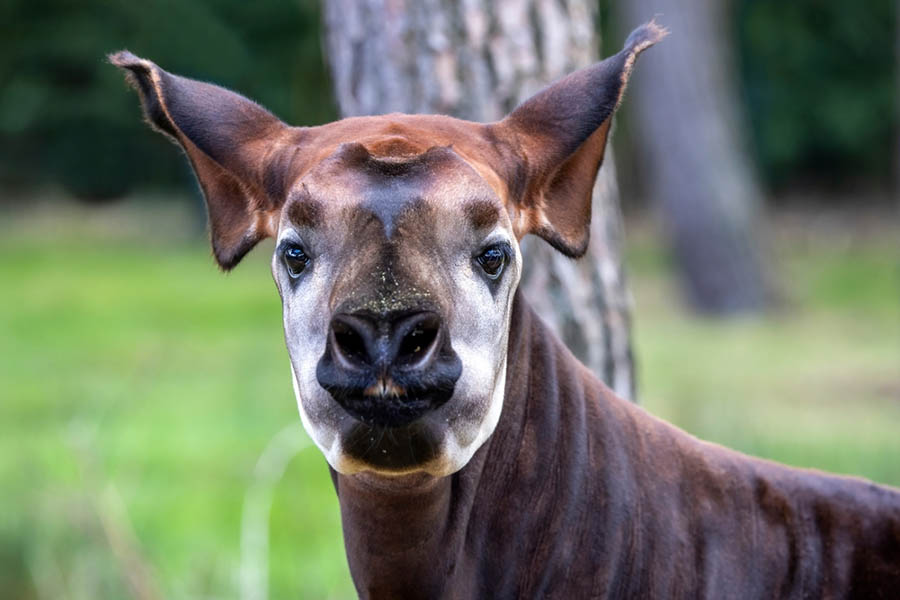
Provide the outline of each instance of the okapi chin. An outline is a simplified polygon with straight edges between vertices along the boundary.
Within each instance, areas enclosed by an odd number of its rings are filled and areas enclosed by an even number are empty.
[[[637,56],[667,33],[652,21],[632,32],[620,53],[551,84],[497,123],[481,124],[435,115],[392,115],[352,118],[316,127],[290,127],[255,103],[221,87],[180,77],[125,51],[110,56],[138,91],[149,123],[184,148],[207,202],[213,255],[224,270],[231,269],[263,237],[277,240],[270,267],[282,299],[285,336],[302,423],[329,463],[339,501],[349,566],[361,598],[890,598],[900,591],[900,491],[858,479],[784,467],[699,441],[616,396],[573,357],[516,292],[521,272],[520,240],[534,233],[569,257],[579,257],[587,249],[593,184],[602,161],[612,120]]]

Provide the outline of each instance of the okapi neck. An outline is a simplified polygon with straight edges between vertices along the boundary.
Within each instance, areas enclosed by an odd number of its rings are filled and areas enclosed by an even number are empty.
[[[533,479],[552,481],[551,474],[570,470],[573,465],[563,466],[555,463],[573,457],[560,446],[584,440],[565,440],[564,418],[578,418],[577,411],[561,410],[554,393],[547,394],[561,366],[576,364],[559,353],[568,353],[517,292],[513,305],[508,346],[507,380],[503,411],[497,429],[463,469],[449,477],[408,480],[401,485],[358,476],[345,476],[332,471],[340,506],[347,558],[357,591],[362,598],[413,598],[478,597],[479,591],[501,583],[484,581],[493,561],[483,556],[492,546],[513,550],[512,540],[531,528],[534,520],[555,509],[550,505],[528,507],[526,512],[511,511],[498,523],[505,501],[514,507],[529,500],[522,496],[521,482]],[[568,490],[557,499],[565,505],[574,490]],[[575,375],[581,376],[587,371],[576,370]],[[572,377],[572,371],[560,375]]]
[[[462,567],[466,533],[474,499],[478,488],[478,473],[484,458],[483,447],[462,470],[448,477],[423,479],[410,485],[400,486],[371,481],[359,476],[346,476],[332,471],[340,506],[346,554],[354,583],[361,598],[443,598],[453,589]]]

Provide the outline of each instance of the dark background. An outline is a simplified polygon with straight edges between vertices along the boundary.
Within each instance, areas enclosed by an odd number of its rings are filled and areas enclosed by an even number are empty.
[[[0,9],[5,34],[0,39],[0,188],[20,190],[56,184],[85,201],[112,201],[134,190],[182,188],[192,180],[183,160],[135,118],[135,96],[124,93],[120,75],[104,62],[105,53],[122,48],[151,59],[172,72],[211,80],[246,94],[291,124],[315,126],[337,116],[320,43],[320,11],[316,2],[281,0],[259,3],[230,0],[128,2],[7,0]],[[847,193],[865,188],[868,201],[884,201],[892,184],[897,144],[896,2],[875,0],[849,5],[839,1],[802,0],[786,3],[775,0],[742,0],[735,3],[734,22],[722,24],[735,33],[742,105],[750,125],[751,148],[763,180],[778,199],[796,187],[821,189],[816,202],[832,204],[850,201]],[[605,18],[605,46],[616,49],[621,40]]]

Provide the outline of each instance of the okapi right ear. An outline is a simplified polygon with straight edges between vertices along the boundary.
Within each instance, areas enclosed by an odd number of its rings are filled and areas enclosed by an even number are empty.
[[[283,202],[298,147],[306,132],[301,128],[290,128],[254,102],[224,88],[170,74],[151,62],[123,50],[107,57],[112,64],[127,71],[128,80],[139,92],[145,115],[152,127],[170,136],[182,146],[192,165],[201,186],[207,204],[213,253],[220,267],[228,271],[262,239],[276,234],[278,210]]]
[[[539,235],[565,255],[577,258],[585,253],[589,239],[592,189],[603,158],[613,115],[622,98],[636,58],[643,51],[665,37],[667,30],[652,21],[632,31],[620,52],[594,65],[573,73],[549,86],[524,102],[502,121],[491,126],[494,135],[506,141],[513,150],[513,160],[507,163],[508,180],[516,184],[511,191],[513,224],[519,237],[529,233]]]

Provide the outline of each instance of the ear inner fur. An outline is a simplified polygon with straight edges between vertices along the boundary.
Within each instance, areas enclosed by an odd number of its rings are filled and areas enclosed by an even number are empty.
[[[538,210],[552,215],[553,219],[543,218],[548,225],[534,231],[556,249],[571,258],[577,258],[583,256],[587,249],[589,241],[591,214],[591,201],[594,183],[603,160],[611,119],[607,119],[584,143],[578,150],[574,153],[549,177],[543,193],[546,197]],[[549,199],[570,197],[583,200],[576,202],[561,203],[548,212],[546,208]]]

